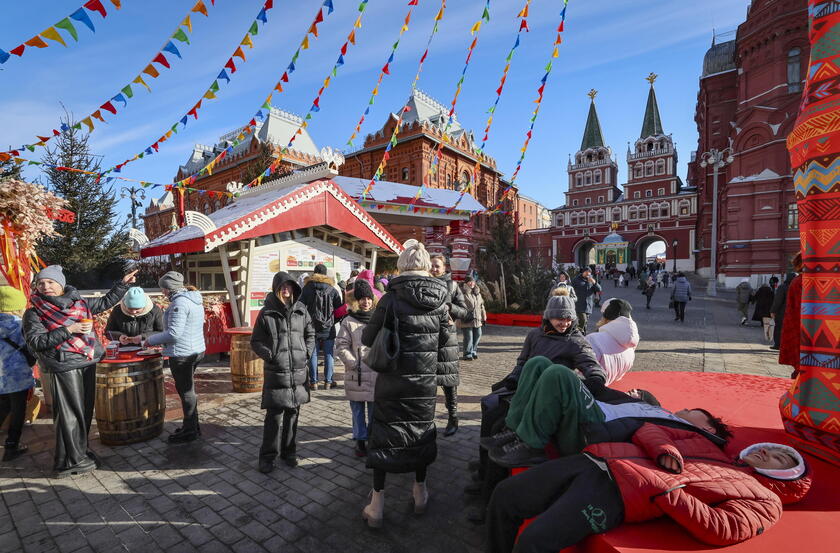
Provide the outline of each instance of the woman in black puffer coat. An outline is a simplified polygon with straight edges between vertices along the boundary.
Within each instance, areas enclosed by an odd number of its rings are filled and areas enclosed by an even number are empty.
[[[274,275],[271,293],[266,296],[265,303],[256,320],[251,340],[251,348],[265,363],[261,408],[266,410],[263,435],[263,443],[260,451],[259,470],[264,473],[272,472],[278,452],[288,467],[297,466],[296,447],[296,435],[300,406],[310,401],[307,384],[308,362],[314,348],[315,334],[312,322],[306,306],[298,300],[302,291],[296,280],[284,271]],[[282,418],[282,435],[278,449],[278,440]]]
[[[363,509],[363,516],[372,528],[382,526],[384,507],[384,486],[386,473],[416,472],[413,492],[415,513],[419,514],[425,511],[428,495],[425,483],[426,469],[436,458],[436,430],[434,422],[436,397],[436,378],[456,370],[454,362],[458,357],[457,343],[450,340],[450,317],[447,306],[448,292],[444,282],[430,275],[431,260],[423,245],[414,240],[408,240],[397,264],[400,275],[390,281],[387,289],[362,336],[362,342],[370,347],[383,325],[391,328],[396,310],[400,351],[396,371],[379,374],[375,385],[373,422],[368,445],[367,467],[374,469],[374,482],[370,504]]]

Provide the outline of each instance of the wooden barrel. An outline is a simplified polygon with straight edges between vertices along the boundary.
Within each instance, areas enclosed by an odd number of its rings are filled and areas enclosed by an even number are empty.
[[[122,445],[149,440],[160,435],[163,429],[166,407],[162,356],[102,360],[96,366],[95,413],[101,442],[108,445]]]
[[[231,379],[233,387],[233,391],[238,393],[261,392],[263,384],[263,360],[256,356],[250,347],[251,329],[230,329],[226,332],[231,334],[230,363]]]

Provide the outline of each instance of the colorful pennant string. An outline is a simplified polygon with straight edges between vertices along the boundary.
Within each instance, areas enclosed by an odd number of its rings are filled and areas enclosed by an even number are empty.
[[[409,8],[403,22],[397,40],[393,45],[388,58],[385,64],[380,71],[376,84],[372,91],[367,105],[364,111],[347,142],[350,147],[353,147],[353,140],[358,134],[363,124],[366,117],[369,113],[372,105],[375,103],[375,99],[379,92],[379,89],[385,75],[390,75],[390,64],[394,61],[396,53],[403,35],[408,30],[411,17],[414,7],[419,4],[419,0],[410,0],[408,4]]]
[[[114,115],[118,114],[114,102],[122,102],[124,108],[127,104],[127,99],[132,98],[134,94],[131,84],[138,84],[143,86],[151,93],[151,89],[144,78],[144,74],[149,78],[157,78],[160,70],[153,64],[157,63],[161,67],[170,68],[169,63],[163,52],[181,57],[173,40],[175,40],[189,44],[188,35],[184,32],[183,25],[191,30],[190,13],[200,13],[207,16],[208,12],[203,0],[198,0],[189,11],[187,15],[168,39],[160,51],[153,56],[151,61],[131,83],[122,88],[117,94],[110,98],[95,111],[73,126],[77,129],[81,129],[84,124],[89,132],[93,132],[96,126],[93,122],[93,118],[104,123],[105,119],[102,115],[102,111],[107,111]],[[28,150],[33,152],[35,147],[44,147],[51,138],[60,134],[59,129],[54,129],[45,136],[36,135],[38,141],[31,144],[26,144],[14,150],[5,152],[14,156],[19,156],[21,151]],[[86,8],[91,3],[101,7],[101,1],[95,0],[85,4]],[[67,125],[63,124],[59,128],[64,131]],[[111,0],[116,5],[120,3],[115,0]],[[215,0],[211,0],[211,5],[214,5]],[[85,13],[85,17],[89,22],[89,18]]]
[[[430,185],[438,170],[444,146],[449,141],[448,132],[455,117],[455,108],[474,51],[477,44],[483,22],[489,22],[490,16],[489,10],[490,0],[487,0],[481,16],[474,24],[471,28],[470,32],[473,38],[468,49],[466,59],[459,80],[457,81],[456,88],[451,104],[446,125],[442,132],[441,138],[431,163],[431,166],[413,199],[411,200],[409,205],[413,205],[421,197],[426,187]]]
[[[449,208],[434,208],[414,206],[404,205],[398,205],[384,204],[360,200],[359,205],[366,209],[376,209],[382,211],[406,212],[410,211],[414,213],[428,213],[439,214],[450,213]],[[472,212],[468,210],[456,210],[458,213],[471,214]]]
[[[198,120],[198,112],[201,108],[205,99],[210,100],[217,98],[216,94],[221,90],[219,81],[223,80],[229,84],[231,80],[227,67],[233,64],[233,57],[237,57],[245,61],[245,56],[242,48],[243,44],[253,49],[252,33],[250,29],[260,29],[256,21],[262,21],[264,26],[267,22],[267,12],[273,8],[273,0],[266,0],[251,25],[249,22],[249,30],[238,44],[234,52],[229,58],[210,86],[200,97],[190,110],[169,127],[167,131],[151,144],[129,159],[102,172],[103,176],[112,172],[119,172],[128,164],[158,152],[161,145],[179,131],[186,127],[190,115]],[[189,16],[184,20],[189,24]],[[174,53],[180,56],[176,49]],[[229,73],[234,74],[235,70]]]
[[[107,17],[107,12],[101,0],[89,0],[68,16],[18,46],[7,51],[0,49],[0,64],[4,64],[12,55],[22,57],[27,47],[43,49],[51,45],[44,41],[44,38],[61,44],[67,48],[67,42],[57,29],[63,29],[74,41],[78,43],[78,33],[72,21],[83,24],[95,33],[95,27],[87,11],[99,13],[103,19]],[[110,0],[117,10],[121,8],[120,0]]]
[[[410,109],[408,103],[416,88],[425,62],[428,56],[431,44],[439,29],[439,25],[444,16],[446,7],[446,0],[442,0],[441,5],[434,19],[434,24],[427,41],[426,47],[419,60],[417,70],[411,85],[411,93],[409,99],[399,112],[397,121],[389,141],[379,165],[376,171],[369,182],[363,190],[360,199],[364,200],[371,191],[377,181],[381,179],[390,156],[390,151],[397,143],[397,136],[402,124],[402,120],[404,116]]]
[[[358,7],[359,14],[353,24],[351,31],[342,45],[337,59],[316,95],[308,112],[297,129],[292,135],[286,146],[281,149],[280,154],[260,175],[244,186],[248,188],[260,185],[264,178],[271,176],[277,169],[284,158],[284,154],[289,152],[297,138],[309,124],[315,113],[320,112],[320,101],[324,92],[329,86],[333,78],[337,77],[339,67],[343,66],[350,45],[356,45],[355,30],[362,27],[362,19],[367,7],[369,0],[362,0]],[[318,36],[314,24],[310,31],[314,36]]]
[[[174,184],[162,184],[119,176],[108,176],[103,179],[106,185],[116,180],[138,183],[144,188],[163,188],[168,191],[177,188],[181,188],[188,192],[195,192],[213,197],[220,197],[222,196],[230,198],[234,197],[233,193],[210,190],[204,190],[186,187],[178,187]],[[61,166],[46,163],[39,161],[18,157],[13,157],[7,153],[0,153],[0,161],[13,161],[19,165],[37,166],[56,170],[79,173],[97,176],[99,179],[103,177],[102,173],[94,172],[71,167]]]
[[[296,70],[296,63],[302,51],[308,47],[308,38],[310,33],[317,37],[317,24],[324,21],[324,8],[327,16],[334,12],[333,0],[324,0],[300,44],[292,57],[290,62],[259,109],[226,148],[220,152],[217,156],[198,171],[174,183],[174,187],[179,188],[194,184],[199,176],[210,175],[217,164],[229,154],[251,134],[255,131],[259,121],[265,119],[270,113],[273,95],[284,91],[283,84],[289,82],[291,74]],[[198,107],[195,107],[178,122],[184,125],[187,120],[187,116],[193,116],[197,118]],[[257,34],[256,21],[248,31],[252,36]],[[224,79],[229,81],[229,76],[223,71],[217,79]],[[272,5],[269,0],[265,5]]]
[[[460,194],[455,204],[451,207],[449,212],[455,211],[467,192],[473,193],[476,184],[480,176],[481,162],[494,118],[495,113],[500,101],[511,65],[513,57],[520,44],[522,33],[529,31],[527,20],[529,8],[531,0],[525,0],[525,4],[518,14],[518,28],[514,43],[505,60],[505,64],[500,81],[499,86],[496,90],[495,101],[487,111],[489,115],[485,127],[481,145],[474,152],[476,160],[469,182],[462,183]]]
[[[503,203],[514,187],[517,178],[520,171],[533,134],[534,127],[541,107],[547,82],[553,66],[553,60],[559,56],[559,46],[562,42],[562,33],[564,30],[568,0],[564,0],[561,15],[561,20],[558,26],[555,40],[553,44],[551,57],[548,63],[545,67],[545,72],[540,81],[540,85],[538,89],[538,98],[535,100],[536,106],[530,118],[530,123],[523,146],[520,150],[521,154],[508,186],[503,191],[501,197],[496,205],[491,209],[484,212],[489,214],[498,213],[504,213],[501,209]]]

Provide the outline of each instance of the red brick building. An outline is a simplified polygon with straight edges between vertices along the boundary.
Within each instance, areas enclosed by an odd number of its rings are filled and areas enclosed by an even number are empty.
[[[750,277],[754,284],[785,272],[793,255],[799,250],[798,216],[794,197],[792,176],[785,141],[793,126],[797,113],[810,52],[807,31],[807,0],[754,0],[749,7],[746,20],[738,27],[734,40],[720,42],[715,40],[705,56],[700,82],[695,119],[699,135],[697,151],[689,165],[687,181],[698,189],[700,201],[698,208],[696,249],[698,273],[710,275],[713,180],[712,167],[700,167],[701,153],[732,147],[734,161],[719,171],[718,192],[718,226],[717,271],[719,283],[733,287],[744,277]]]
[[[591,102],[580,149],[568,163],[568,188],[565,205],[553,210],[553,225],[548,229],[525,232],[522,244],[530,254],[549,263],[627,267],[630,263],[645,264],[648,247],[657,242],[665,242],[666,257],[680,269],[694,270],[693,248],[697,192],[684,186],[676,173],[677,153],[671,136],[664,133],[653,82],[657,76],[650,75],[650,87],[644,113],[641,132],[632,149],[628,147],[626,157],[628,181],[619,185],[618,164],[611,148],[605,144],[594,100],[596,91],[589,92]]]
[[[415,90],[408,101],[409,111],[404,114],[396,145],[392,149],[382,180],[418,186],[422,184],[430,172],[435,152],[443,138],[448,118],[449,108],[423,92]],[[505,185],[500,182],[501,173],[497,170],[495,159],[482,153],[476,153],[477,146],[472,131],[463,128],[456,116],[448,131],[449,138],[444,147],[438,169],[428,185],[433,188],[458,189],[461,183],[468,182],[477,160],[480,164],[480,173],[473,195],[484,207],[493,208],[500,198]],[[340,169],[340,174],[347,177],[369,178],[376,172],[398,120],[398,114],[391,113],[381,129],[367,136],[362,147],[355,151],[345,153],[346,162]],[[479,215],[472,218],[471,237],[474,242],[480,242],[489,236],[493,216]],[[423,228],[389,225],[388,230],[401,241],[412,238],[424,241],[426,236]],[[506,200],[505,209],[509,211],[516,201],[516,193]]]
[[[260,157],[263,143],[273,147],[275,157],[279,155],[280,149],[285,146],[303,121],[300,117],[272,107],[269,114],[264,122],[259,123],[254,134],[250,135],[217,164],[212,174],[198,177],[193,187],[198,189],[224,192],[230,182],[244,182],[246,174]],[[178,195],[167,191],[161,198],[152,199],[143,216],[145,234],[151,240],[177,227],[176,204],[179,199]],[[180,180],[197,172],[231,144],[242,129],[237,129],[220,137],[219,142],[212,146],[196,144],[190,157],[184,165],[180,166],[174,180]],[[296,148],[285,154],[279,173],[320,162],[319,152],[305,128],[295,141]],[[227,200],[224,196],[214,197],[195,192],[183,194],[184,211],[195,211],[205,214],[215,211],[226,204]]]

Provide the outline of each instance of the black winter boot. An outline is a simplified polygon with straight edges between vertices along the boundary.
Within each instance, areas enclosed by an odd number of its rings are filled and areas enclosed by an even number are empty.
[[[452,387],[444,386],[445,404],[448,414],[448,422],[443,435],[447,437],[453,435],[457,432],[458,428],[457,399],[457,387]]]

